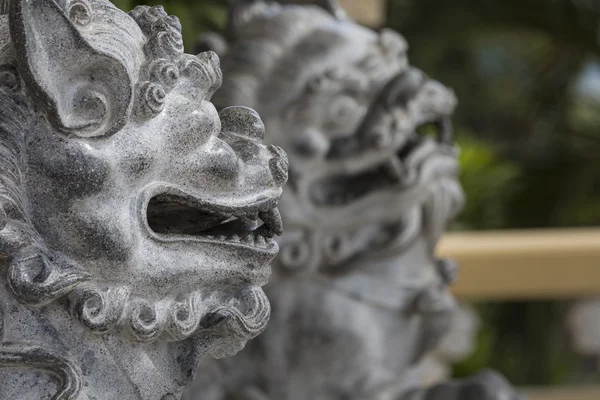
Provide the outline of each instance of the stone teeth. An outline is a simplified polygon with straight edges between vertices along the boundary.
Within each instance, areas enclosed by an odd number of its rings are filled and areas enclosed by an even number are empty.
[[[222,235],[221,234],[218,238],[219,241],[224,241],[226,240],[226,236]]]
[[[209,239],[214,240],[215,238],[215,236],[211,235],[209,235],[205,236]]]
[[[250,235],[248,235],[243,239],[242,240],[243,243],[248,244],[254,245],[254,237],[251,233]]]
[[[264,237],[260,235],[257,235],[256,240],[256,245],[263,247],[267,246],[266,245],[266,241]]]
[[[238,243],[239,241],[240,243],[240,239],[239,236],[234,234],[235,235],[232,235],[229,239],[230,241]]]
[[[259,216],[264,223],[266,228],[280,237],[283,233],[283,222],[279,211],[276,207],[268,211],[264,211],[259,214]]]

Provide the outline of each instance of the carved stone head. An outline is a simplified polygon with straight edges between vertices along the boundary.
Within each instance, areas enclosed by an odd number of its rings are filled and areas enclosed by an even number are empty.
[[[408,64],[406,41],[390,30],[375,31],[355,24],[330,0],[325,7],[289,5],[253,1],[235,8],[231,15],[225,43],[212,35],[202,45],[217,45],[223,49],[223,70],[226,81],[213,100],[218,108],[240,103],[257,109],[265,121],[268,142],[282,146],[290,156],[290,184],[280,204],[287,231],[280,241],[281,253],[274,263],[276,284],[267,289],[274,309],[269,328],[241,354],[220,364],[225,372],[221,398],[233,398],[243,392],[259,390],[270,399],[285,400],[328,399],[389,399],[416,384],[415,369],[423,354],[433,348],[448,326],[454,303],[446,288],[454,276],[453,263],[435,259],[433,248],[448,223],[462,207],[463,195],[458,179],[457,151],[454,144],[451,121],[456,102],[453,92]]]
[[[350,20],[337,18],[341,11],[333,13],[316,6],[282,6],[274,3],[254,2],[233,11],[229,28],[230,47],[223,57],[223,70],[227,80],[213,98],[217,108],[239,103],[254,107],[263,118],[267,127],[267,141],[283,146],[290,156],[291,189],[285,193],[281,208],[288,223],[278,263],[285,269],[330,273],[345,269],[351,264],[376,255],[398,254],[417,234],[423,234],[431,251],[448,222],[462,206],[462,193],[456,178],[458,169],[450,119],[457,102],[453,92],[407,64],[407,44],[401,36],[390,30],[378,32],[362,27]]]
[[[271,310],[262,288],[270,274],[269,264],[279,249],[272,236],[283,232],[277,205],[287,178],[287,157],[279,147],[261,145],[265,128],[254,110],[236,106],[218,112],[209,100],[223,81],[218,58],[212,51],[195,56],[184,54],[180,22],[159,7],[138,7],[127,15],[107,0],[1,0],[0,5],[0,161],[0,307],[0,398],[111,399],[176,399],[193,377],[197,362],[205,356],[221,357],[233,354],[264,329]]]

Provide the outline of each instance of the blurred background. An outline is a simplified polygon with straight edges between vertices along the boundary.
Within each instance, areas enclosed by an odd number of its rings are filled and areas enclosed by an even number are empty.
[[[469,202],[448,236],[441,244],[441,253],[456,257],[463,267],[456,294],[467,305],[465,318],[471,321],[474,340],[467,350],[440,360],[451,365],[451,375],[464,376],[488,366],[500,371],[518,386],[551,388],[536,392],[535,399],[600,400],[600,348],[600,301],[594,300],[594,294],[600,298],[600,228],[600,193],[600,0],[347,0],[341,2],[358,21],[376,28],[386,26],[395,29],[409,39],[411,63],[455,90],[461,102],[454,123],[461,149],[462,181]],[[226,22],[228,0],[113,0],[126,11],[139,4],[161,5],[181,19],[188,53],[201,32],[222,30]]]

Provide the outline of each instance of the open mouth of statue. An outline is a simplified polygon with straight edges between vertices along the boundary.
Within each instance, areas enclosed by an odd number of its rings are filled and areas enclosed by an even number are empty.
[[[403,165],[396,165],[396,160],[391,160],[378,166],[351,176],[345,175],[341,175],[329,177],[312,185],[311,190],[311,198],[315,205],[324,207],[329,206],[341,206],[346,205],[362,198],[374,192],[392,187],[397,184],[396,177],[391,174],[396,172],[392,170],[398,167],[401,172]]]
[[[348,205],[374,193],[387,190],[403,189],[414,183],[417,177],[419,167],[428,159],[453,148],[452,140],[444,130],[437,126],[435,130],[436,136],[435,140],[427,140],[426,138],[434,139],[429,135],[424,135],[416,132],[397,152],[383,161],[369,168],[354,174],[345,174],[331,175],[312,184],[310,191],[311,199],[316,206],[323,207],[338,207]]]
[[[170,238],[183,238],[199,240],[207,242],[215,242],[267,251],[277,251],[277,245],[273,237],[283,233],[283,226],[281,217],[277,207],[267,208],[256,207],[242,211],[222,210],[215,206],[199,203],[188,197],[169,194],[161,194],[152,198],[147,207],[147,220],[149,228],[158,236]]]

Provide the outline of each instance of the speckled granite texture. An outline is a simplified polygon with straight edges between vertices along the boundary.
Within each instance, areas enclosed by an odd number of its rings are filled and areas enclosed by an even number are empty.
[[[273,237],[283,231],[277,205],[287,178],[288,158],[280,148],[261,144],[265,128],[257,114],[249,108],[227,108],[218,113],[209,100],[223,81],[218,58],[212,51],[195,56],[184,54],[179,19],[167,15],[161,7],[138,7],[127,15],[107,0],[0,0],[0,245],[0,399],[157,400],[178,399],[195,374],[198,362],[205,357],[230,357],[265,328],[271,311],[262,287],[270,277],[270,262],[279,250]]]

